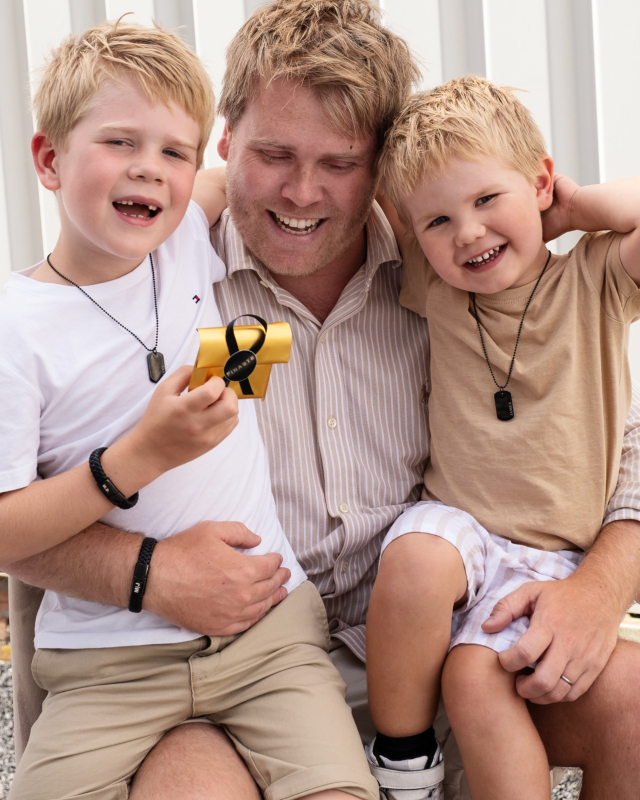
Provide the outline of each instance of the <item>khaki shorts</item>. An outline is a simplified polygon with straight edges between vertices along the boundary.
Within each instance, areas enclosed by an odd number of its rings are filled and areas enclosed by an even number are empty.
[[[364,800],[378,800],[378,787],[369,770],[350,709],[344,701],[345,685],[327,653],[329,642],[325,609],[316,588],[307,580],[256,625],[241,635],[198,639],[178,644],[78,650],[47,649],[37,651],[33,663],[33,678],[48,693],[13,782],[10,797],[16,800],[63,800],[74,798],[89,800],[127,800],[130,780],[145,756],[166,731],[193,716],[205,716],[226,730],[267,800],[291,800],[329,789],[340,789]]]

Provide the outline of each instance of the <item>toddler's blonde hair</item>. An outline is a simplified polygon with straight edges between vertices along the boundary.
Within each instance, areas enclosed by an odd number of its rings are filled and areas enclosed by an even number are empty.
[[[538,175],[539,162],[547,153],[543,136],[528,110],[516,97],[512,88],[498,86],[481,77],[472,75],[452,80],[432,90],[415,94],[410,97],[389,131],[379,158],[379,169],[383,190],[407,221],[402,199],[414,190],[419,181],[435,176],[454,158],[476,160],[482,156],[491,156],[520,172],[533,183]]]

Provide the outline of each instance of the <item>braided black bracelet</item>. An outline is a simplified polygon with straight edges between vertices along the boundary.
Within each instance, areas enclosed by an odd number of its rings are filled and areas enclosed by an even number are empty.
[[[142,602],[146,587],[152,553],[158,541],[151,537],[145,537],[142,543],[136,565],[135,565],[128,608],[130,612],[139,613],[142,609]]]
[[[90,469],[99,489],[108,500],[116,506],[122,509],[129,509],[137,504],[139,496],[137,492],[127,499],[106,475],[101,464],[101,457],[107,448],[103,447],[97,449],[92,452],[89,458],[89,463]]]

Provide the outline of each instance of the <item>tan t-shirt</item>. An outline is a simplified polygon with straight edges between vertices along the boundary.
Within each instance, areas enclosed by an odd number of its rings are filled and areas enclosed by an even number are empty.
[[[494,397],[496,391],[482,349],[470,295],[445,283],[431,268],[414,238],[401,242],[404,270],[401,304],[427,318],[431,341],[431,392],[428,399],[432,454],[426,468],[423,499],[434,499],[472,514],[489,532],[544,550],[588,549],[595,540],[617,481],[625,421],[631,401],[631,382],[627,356],[629,324],[640,316],[640,291],[622,266],[619,254],[621,234],[606,232],[585,235],[571,252],[560,257],[545,273],[526,315],[508,391],[512,393],[515,418],[507,422],[497,419]],[[535,283],[491,295],[475,295],[487,353],[498,383],[505,384],[523,310]]]

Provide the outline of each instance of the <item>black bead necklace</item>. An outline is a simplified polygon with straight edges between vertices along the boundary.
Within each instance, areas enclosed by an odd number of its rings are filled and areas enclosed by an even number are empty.
[[[526,313],[549,263],[551,256],[551,252],[549,252],[547,260],[543,269],[529,297],[522,316],[511,361],[507,379],[504,385],[500,386],[495,377],[487,352],[478,315],[476,303],[475,293],[470,292],[480,339],[485,358],[493,380],[499,391],[494,394],[494,399],[496,408],[497,418],[502,421],[508,421],[514,418],[514,413],[512,397],[510,392],[506,391],[506,387],[510,380],[514,364],[517,349]]]
[[[116,319],[94,299],[81,287],[73,281],[60,273],[53,265],[50,259],[50,253],[47,257],[47,261],[52,270],[60,277],[77,288],[95,305],[118,325],[135,338],[148,352],[147,358],[149,379],[154,383],[158,382],[165,372],[164,355],[157,350],[159,331],[159,321],[157,303],[157,298],[155,276],[152,254],[149,253],[151,268],[153,285],[156,326],[156,330],[155,343],[153,348],[148,348],[141,339],[124,325]]]

